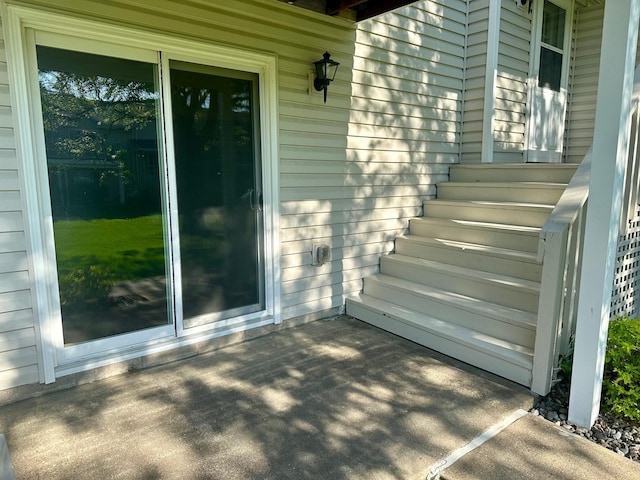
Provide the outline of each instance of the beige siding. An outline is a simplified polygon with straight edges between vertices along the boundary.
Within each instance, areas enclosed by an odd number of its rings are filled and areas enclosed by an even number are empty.
[[[531,30],[531,19],[526,9],[519,9],[513,1],[502,1],[499,41],[497,79],[496,86],[494,137],[494,162],[498,163],[523,161],[527,96],[527,81],[529,70],[529,61]]]
[[[447,179],[449,165],[458,161],[459,151],[463,80],[466,4],[465,0],[440,0],[419,2],[358,25],[353,66],[353,82],[348,134],[344,150],[329,155],[324,146],[314,158],[283,157],[281,169],[283,183],[282,226],[283,300],[289,312],[298,314],[342,304],[345,296],[361,291],[361,278],[377,271],[380,255],[392,251],[394,237],[405,230],[410,218],[420,215],[422,200],[435,196],[435,183]],[[332,246],[332,263],[321,267],[311,267],[311,244],[324,241]]]
[[[572,66],[569,90],[570,94],[568,110],[568,128],[565,141],[566,151],[566,161],[570,163],[576,163],[581,161],[592,143],[595,118],[595,111],[603,17],[604,5],[595,5],[589,7],[577,8],[575,16],[574,56],[572,60]]]
[[[8,82],[6,58],[2,31],[0,29],[0,389],[8,388],[38,381],[38,358],[36,350],[36,334],[34,326],[34,317],[31,307],[31,292],[28,269],[27,249],[21,193],[21,185],[19,176]]]
[[[488,27],[489,0],[473,0],[469,4],[467,47],[466,73],[463,112],[464,112],[462,130],[461,163],[477,163],[481,161],[485,83],[487,53]]]
[[[604,4],[576,8],[574,24],[575,33],[574,42],[574,56],[572,60],[569,92],[570,92],[568,111],[568,128],[566,142],[566,161],[570,163],[580,163],[592,143],[595,123],[595,113],[604,11]],[[636,56],[636,66],[640,65],[640,48]]]

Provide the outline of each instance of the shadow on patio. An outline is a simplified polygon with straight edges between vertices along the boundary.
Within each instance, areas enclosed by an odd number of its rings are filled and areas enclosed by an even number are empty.
[[[433,463],[483,432],[488,427],[517,408],[532,404],[528,391],[352,319],[343,316],[335,320],[314,322],[196,357],[4,406],[0,412],[0,431],[6,435],[16,475],[20,479],[114,478],[139,479],[289,479],[311,478],[340,479],[354,478],[381,479],[423,477]]]

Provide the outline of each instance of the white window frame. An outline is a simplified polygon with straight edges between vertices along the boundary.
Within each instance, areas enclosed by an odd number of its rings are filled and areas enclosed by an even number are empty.
[[[41,379],[49,384],[60,376],[182,346],[264,325],[281,323],[279,240],[277,81],[277,57],[272,54],[257,52],[99,22],[21,6],[2,3],[2,12],[16,131],[17,152],[21,165],[25,198],[27,235],[29,239],[36,325],[39,336]],[[118,57],[139,59],[140,51],[161,53],[165,57],[259,74],[260,115],[265,267],[265,309],[261,312],[207,325],[186,329],[177,320],[175,336],[150,339],[124,352],[119,350],[93,355],[79,347],[75,351],[64,346],[60,321],[59,295],[50,285],[57,285],[53,238],[53,226],[50,209],[45,206],[49,201],[47,172],[37,166],[44,151],[43,135],[37,131],[41,122],[37,86],[35,50],[31,31],[42,37],[53,34],[56,39],[68,38],[69,46],[75,50],[88,38],[92,39],[91,53],[95,52],[101,42],[113,57],[115,47]],[[175,175],[169,167],[169,190],[175,192]],[[169,140],[165,154],[171,153]],[[170,208],[176,208],[173,201]]]
[[[564,38],[562,50],[546,43],[542,42],[542,26],[544,5],[544,1],[537,2],[534,8],[533,34],[532,49],[530,56],[530,76],[538,80],[540,64],[540,51],[543,46],[548,49],[563,55],[563,60],[560,84],[560,88],[566,91],[568,86],[571,55],[572,33],[574,2],[573,0],[547,0],[566,11]]]

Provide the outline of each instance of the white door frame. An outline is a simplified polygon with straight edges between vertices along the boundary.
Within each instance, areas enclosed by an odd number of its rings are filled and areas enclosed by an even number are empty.
[[[561,162],[564,154],[563,148],[566,126],[567,95],[569,79],[569,70],[571,58],[572,31],[574,8],[574,0],[546,0],[566,10],[565,26],[563,48],[563,59],[560,86],[560,93],[538,86],[540,55],[542,44],[542,23],[544,4],[544,0],[534,3],[532,26],[532,35],[527,99],[528,105],[526,123],[525,148],[525,162]],[[561,132],[557,132],[559,143],[557,150],[549,151],[537,149],[533,140],[536,130],[542,127],[536,124],[538,102],[542,99],[549,104],[559,100],[564,106],[562,112],[558,113]],[[553,132],[558,130],[551,126]]]

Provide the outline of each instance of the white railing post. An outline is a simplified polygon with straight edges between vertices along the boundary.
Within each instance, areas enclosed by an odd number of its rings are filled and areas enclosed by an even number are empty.
[[[610,303],[622,203],[623,173],[627,159],[632,107],[633,71],[635,61],[640,13],[640,0],[616,0],[605,2],[595,119],[593,143],[593,162],[589,196],[589,205],[585,222],[584,259],[588,257],[589,262],[583,262],[580,275],[580,291],[569,406],[569,421],[588,428],[593,425],[599,411],[610,308]]]
[[[535,352],[533,365],[531,390],[536,394],[545,395],[549,392],[553,376],[553,371],[556,365],[556,350],[563,313],[565,282],[566,259],[569,229],[563,223],[547,227],[541,240],[541,248],[543,255],[543,264],[540,297],[534,352]]]
[[[543,264],[537,322],[531,390],[536,394],[545,395],[549,393],[558,359],[560,348],[566,348],[569,334],[566,330],[572,326],[572,317],[575,313],[574,303],[576,296],[577,275],[576,266],[581,260],[581,245],[583,208],[587,200],[592,157],[590,149],[576,171],[541,231],[538,258]]]

